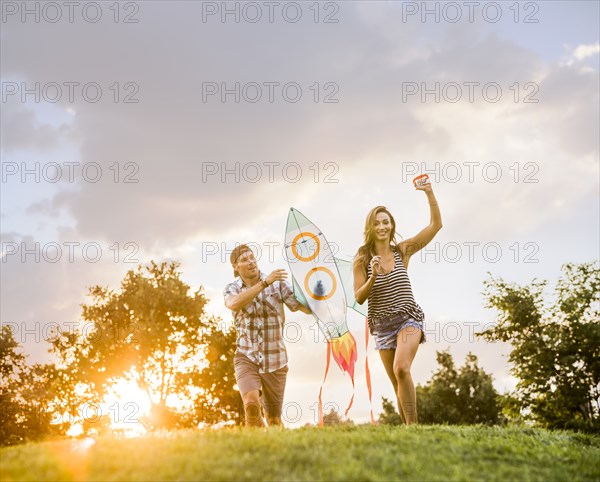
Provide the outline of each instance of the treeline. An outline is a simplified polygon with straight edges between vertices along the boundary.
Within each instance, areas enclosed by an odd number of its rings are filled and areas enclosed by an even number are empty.
[[[146,393],[152,409],[139,420],[147,430],[196,427],[200,424],[242,423],[243,412],[235,385],[233,365],[236,332],[219,319],[206,313],[206,300],[201,287],[195,291],[181,280],[178,263],[152,263],[127,272],[117,292],[98,285],[89,289],[90,303],[82,305],[82,330],[58,334],[49,342],[55,363],[28,365],[14,336],[13,325],[6,323],[0,331],[0,445],[6,445],[65,435],[74,424],[79,424],[84,435],[111,431],[111,413],[98,413],[97,406],[118,380],[130,379]],[[494,389],[491,376],[478,367],[476,356],[469,354],[463,367],[456,369],[450,352],[438,352],[437,359],[440,368],[426,385],[417,387],[420,423],[487,424],[526,421],[545,427],[598,431],[600,416],[600,320],[599,305],[600,270],[595,262],[564,267],[551,305],[543,302],[544,282],[534,281],[528,286],[518,286],[490,277],[485,286],[486,305],[498,312],[496,325],[480,334],[485,340],[510,342],[512,349],[509,360],[518,383],[513,393],[500,396]],[[398,423],[399,419],[392,402],[385,400],[381,423]]]

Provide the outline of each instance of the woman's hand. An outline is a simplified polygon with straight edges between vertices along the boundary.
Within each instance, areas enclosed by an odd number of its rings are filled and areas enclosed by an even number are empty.
[[[417,190],[424,191],[427,193],[430,192],[433,192],[431,183],[427,183],[427,184],[420,186],[415,186],[416,191]]]
[[[376,276],[380,274],[383,274],[383,269],[381,265],[381,256],[373,256],[370,263],[371,269],[374,276]]]

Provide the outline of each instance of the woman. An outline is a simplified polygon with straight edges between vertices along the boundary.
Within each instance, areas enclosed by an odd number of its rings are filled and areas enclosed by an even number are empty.
[[[374,207],[368,214],[365,225],[365,242],[359,249],[353,265],[355,300],[362,305],[368,299],[368,314],[369,326],[386,371],[393,385],[397,398],[399,413],[406,424],[417,423],[416,395],[410,369],[420,343],[426,340],[423,330],[424,314],[420,306],[415,302],[407,272],[410,257],[428,244],[442,227],[441,214],[430,183],[415,188],[426,193],[430,207],[430,224],[415,236],[399,243],[396,240],[396,223],[390,212],[383,206]]]

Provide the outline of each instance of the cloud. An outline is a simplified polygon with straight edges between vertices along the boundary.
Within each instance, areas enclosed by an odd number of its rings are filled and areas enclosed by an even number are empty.
[[[592,56],[596,54],[600,53],[600,43],[596,42],[598,43],[585,45],[580,45],[575,48],[572,54],[575,59],[580,61],[584,59]]]
[[[2,144],[2,151],[4,155],[13,154],[17,151],[22,150],[35,150],[42,151],[51,149],[56,147],[59,143],[69,132],[69,127],[67,123],[63,123],[58,126],[54,126],[48,123],[43,123],[38,120],[34,109],[26,107],[26,105],[10,102],[4,103],[0,116]]]

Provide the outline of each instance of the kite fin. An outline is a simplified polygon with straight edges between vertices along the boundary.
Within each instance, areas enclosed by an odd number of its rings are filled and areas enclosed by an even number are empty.
[[[306,307],[310,307],[307,300],[300,286],[294,277],[292,277],[293,285],[293,290],[294,296],[298,302],[299,302]]]
[[[351,308],[363,316],[367,316],[367,302],[361,305],[355,300],[354,293],[352,262],[341,258],[334,257],[334,260],[338,269],[345,294],[347,307]]]

